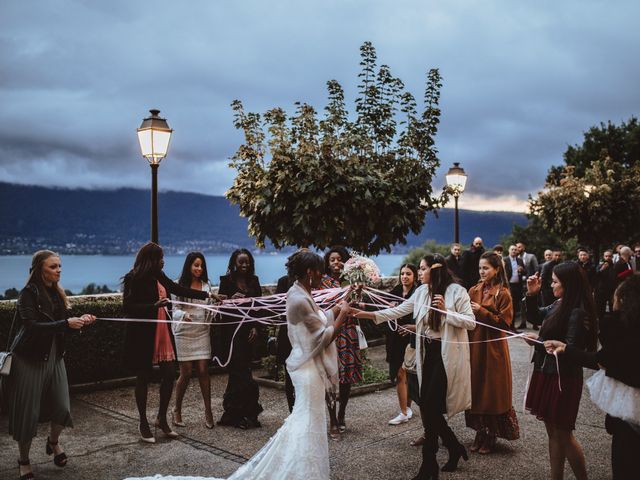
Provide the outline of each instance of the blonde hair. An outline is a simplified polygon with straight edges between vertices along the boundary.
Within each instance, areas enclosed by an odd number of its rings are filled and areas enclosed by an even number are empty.
[[[31,266],[29,271],[29,275],[26,284],[35,284],[40,287],[42,292],[51,303],[51,301],[46,290],[43,278],[43,265],[46,260],[51,257],[60,257],[57,253],[50,250],[39,250],[33,254]],[[55,282],[53,286],[57,291],[66,308],[70,307],[68,299],[62,287],[56,282]]]

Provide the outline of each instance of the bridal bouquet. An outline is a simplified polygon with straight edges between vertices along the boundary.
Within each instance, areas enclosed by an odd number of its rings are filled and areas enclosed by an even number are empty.
[[[353,251],[349,260],[345,263],[342,278],[351,285],[357,287],[352,292],[352,301],[360,301],[362,296],[362,287],[367,286],[377,286],[381,279],[381,274],[379,269],[374,261]]]

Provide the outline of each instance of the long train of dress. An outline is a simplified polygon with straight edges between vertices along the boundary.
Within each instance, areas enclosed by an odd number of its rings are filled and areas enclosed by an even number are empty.
[[[325,405],[325,393],[324,382],[312,358],[290,374],[296,395],[294,408],[281,427],[265,446],[235,472],[228,480],[272,480],[276,478],[284,480],[329,480],[329,463]],[[133,477],[125,480],[223,480],[212,477],[169,476],[157,475],[153,477]]]

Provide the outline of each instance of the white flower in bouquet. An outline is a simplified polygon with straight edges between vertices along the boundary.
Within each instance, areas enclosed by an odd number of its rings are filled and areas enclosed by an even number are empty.
[[[379,268],[374,261],[369,258],[365,257],[354,252],[352,252],[351,257],[345,264],[343,269],[342,278],[347,281],[350,285],[367,286],[377,286],[381,279],[381,274]]]

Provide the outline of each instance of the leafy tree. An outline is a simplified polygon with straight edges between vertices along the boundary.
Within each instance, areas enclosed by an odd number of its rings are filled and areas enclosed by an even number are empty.
[[[79,295],[93,295],[107,293],[114,293],[106,284],[102,286],[97,285],[94,283],[90,283],[82,289]]]
[[[15,288],[10,288],[5,290],[4,295],[0,295],[0,300],[11,300],[16,299],[19,297],[19,293],[21,293]]]
[[[566,167],[573,167],[573,175],[580,178],[584,177],[587,170],[593,163],[607,157],[613,162],[625,168],[630,168],[640,164],[640,125],[637,118],[631,117],[628,122],[622,122],[619,126],[609,122],[594,126],[584,133],[584,140],[582,145],[569,146],[563,154],[565,165],[551,167],[548,173],[547,183],[559,186]]]
[[[415,100],[385,64],[378,67],[375,48],[367,41],[361,48],[361,71],[355,107],[356,119],[350,119],[341,85],[335,80],[327,81],[328,101],[321,120],[313,106],[298,102],[291,117],[279,106],[262,114],[246,112],[240,100],[233,101],[234,126],[244,132],[244,142],[232,157],[230,165],[237,170],[237,175],[226,196],[233,203],[239,205],[241,214],[249,219],[249,233],[255,237],[257,246],[264,247],[267,238],[278,248],[288,245],[323,248],[340,243],[367,254],[377,254],[399,242],[404,244],[409,232],[418,233],[423,227],[426,212],[437,209],[446,199],[446,192],[435,196],[430,183],[439,164],[435,142],[440,113],[438,106],[442,81],[437,69],[430,70],[427,76],[423,110],[420,114]]]
[[[640,163],[627,167],[606,157],[591,163],[585,170],[583,176],[577,176],[573,166],[566,167],[559,185],[546,183],[547,191],[540,192],[537,198],[530,200],[530,209],[532,214],[538,217],[543,227],[564,240],[575,237],[578,243],[591,248],[598,255],[601,249],[609,247],[619,241],[627,241],[640,237],[640,228],[637,221],[637,207],[640,203]]]
[[[433,254],[438,253],[446,256],[450,254],[451,244],[439,244],[434,240],[427,240],[422,246],[411,249],[403,260],[402,264],[411,263],[418,267],[422,258],[429,253]],[[394,273],[399,273],[399,268]]]
[[[522,227],[515,225],[512,234],[503,242],[524,241],[530,250],[540,256],[545,248],[556,246],[573,255],[576,245],[590,247],[597,256],[603,248],[608,248],[618,241],[628,242],[640,237],[640,231],[635,219],[639,196],[640,150],[640,125],[634,116],[619,125],[608,122],[592,127],[585,133],[582,145],[569,146],[563,155],[565,165],[551,167],[548,173],[544,190],[534,198],[530,197],[529,225]]]
[[[539,261],[543,261],[545,249],[550,249],[559,248],[568,253],[572,253],[573,240],[568,243],[560,238],[559,236],[552,233],[544,226],[540,218],[536,215],[528,214],[529,223],[524,226],[514,224],[512,233],[500,239],[506,253],[509,246],[521,242],[527,246],[527,252],[534,253]]]

